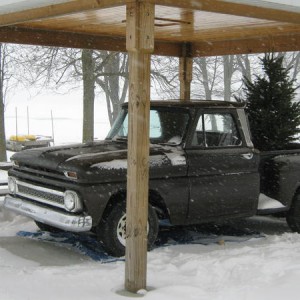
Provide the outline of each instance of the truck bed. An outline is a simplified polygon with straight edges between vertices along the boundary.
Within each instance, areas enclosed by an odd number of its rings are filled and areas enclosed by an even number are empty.
[[[283,204],[287,211],[288,210],[295,194],[295,187],[297,187],[300,174],[300,143],[292,143],[287,149],[279,150],[265,151],[260,153],[260,162],[259,171],[261,176],[260,185],[261,193],[272,199],[276,200]]]

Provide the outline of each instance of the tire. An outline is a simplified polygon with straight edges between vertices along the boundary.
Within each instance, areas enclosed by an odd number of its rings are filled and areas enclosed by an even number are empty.
[[[109,255],[117,257],[125,256],[125,246],[126,242],[125,238],[126,220],[126,203],[123,201],[114,204],[107,215],[101,220],[99,224],[96,228],[96,234],[99,241],[106,252]],[[151,205],[149,205],[148,210],[148,250],[151,249],[157,237],[158,231],[158,218],[155,211]]]
[[[63,232],[63,230],[52,226],[38,221],[34,221],[39,229],[42,231],[44,231],[52,233],[58,233]]]
[[[300,233],[300,193],[298,193],[295,197],[292,203],[292,205],[290,209],[287,214],[286,219],[289,226],[292,231]]]

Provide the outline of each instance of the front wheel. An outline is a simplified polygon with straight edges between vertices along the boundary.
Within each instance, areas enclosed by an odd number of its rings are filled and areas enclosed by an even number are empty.
[[[126,237],[126,204],[123,200],[123,202],[115,203],[109,213],[101,220],[99,224],[96,228],[97,237],[106,252],[110,255],[118,257],[125,255]],[[148,249],[152,249],[151,248],[157,237],[158,231],[158,219],[155,211],[151,205],[149,205],[148,210]]]
[[[289,226],[292,231],[300,233],[300,193],[298,193],[294,199],[291,207],[287,214],[287,215],[286,219]]]

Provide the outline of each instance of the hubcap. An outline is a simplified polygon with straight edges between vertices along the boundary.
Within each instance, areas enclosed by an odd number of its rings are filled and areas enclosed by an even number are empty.
[[[126,243],[126,214],[124,214],[120,219],[117,226],[117,237],[120,243],[125,247]]]
[[[117,226],[117,237],[120,243],[125,247],[126,245],[126,214],[124,214],[120,219]],[[149,221],[147,224],[147,235],[149,232]]]

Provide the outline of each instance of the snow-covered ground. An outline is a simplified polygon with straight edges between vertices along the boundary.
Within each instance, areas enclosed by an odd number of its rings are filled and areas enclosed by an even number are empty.
[[[264,217],[256,217],[245,221],[236,221],[231,226],[260,232],[262,236],[230,241],[221,236],[208,245],[198,244],[178,244],[159,247],[148,253],[147,291],[142,291],[140,295],[145,299],[184,300],[213,300],[270,299],[275,300],[284,299],[295,300],[300,298],[300,235],[290,232],[284,220]],[[104,263],[94,260],[68,245],[24,237],[17,235],[18,231],[36,232],[37,228],[33,221],[0,209],[0,275],[1,281],[0,300],[63,300],[124,299],[124,261]],[[54,116],[60,113],[67,117],[55,119],[57,143],[79,141],[81,134],[80,104],[78,110],[75,101],[72,106],[72,111],[63,110],[63,106],[56,106]],[[39,121],[33,115],[40,110],[45,112],[45,107],[40,108],[36,104],[32,110],[32,130],[37,134],[36,130],[44,130],[48,121]],[[8,134],[13,134],[13,109],[7,113]],[[109,126],[99,121],[99,135],[105,136],[104,132]],[[26,113],[22,115],[22,106],[18,106],[21,121]],[[0,175],[0,180],[5,178],[6,174],[3,171]],[[19,127],[26,130],[26,124]],[[130,298],[136,297],[126,294]]]
[[[240,242],[224,242],[220,236],[220,243],[213,243],[209,245],[192,244],[167,246],[156,249],[148,253],[148,271],[147,275],[148,291],[143,293],[145,299],[185,300],[194,299],[222,299],[239,300],[244,299],[281,300],[285,298],[292,300],[299,299],[300,287],[300,234],[290,233],[284,221],[270,218],[251,218],[246,222],[239,222],[234,225],[240,228],[250,228],[264,233],[264,237],[252,239]],[[0,216],[0,272],[1,284],[0,299],[6,300],[25,299],[35,300],[72,299],[111,299],[124,299],[124,261],[106,263],[97,262],[71,248],[58,244],[21,237],[16,235],[19,230],[23,230],[35,232],[37,230],[33,222],[20,216],[16,217],[9,213],[1,211]]]

